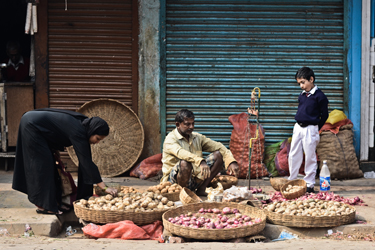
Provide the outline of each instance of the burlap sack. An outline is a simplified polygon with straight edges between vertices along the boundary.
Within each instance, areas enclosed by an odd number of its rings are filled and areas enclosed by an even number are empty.
[[[239,166],[240,170],[239,178],[247,178],[248,174],[249,164],[249,140],[256,137],[256,124],[249,124],[248,119],[247,113],[239,113],[241,114],[230,115],[229,120],[234,127],[232,131],[230,143],[230,149]],[[264,135],[264,131],[263,127],[259,124],[258,135],[258,139],[252,141],[251,160],[251,172],[250,177],[253,179],[258,178],[270,175],[264,163],[263,162],[265,145],[264,147],[265,140]]]
[[[351,179],[363,177],[363,172],[359,168],[359,163],[355,153],[355,150],[353,144],[353,130],[352,132],[353,124],[349,124],[341,126],[337,135],[329,131],[322,131],[320,137],[320,142],[317,147],[317,153],[319,157],[320,161],[319,168],[321,169],[324,160],[327,160],[327,164],[331,175],[331,179]]]

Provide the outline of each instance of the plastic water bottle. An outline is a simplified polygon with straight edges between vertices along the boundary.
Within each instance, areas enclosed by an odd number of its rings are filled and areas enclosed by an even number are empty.
[[[320,172],[320,190],[321,192],[325,192],[330,191],[330,186],[331,182],[330,173],[329,169],[327,165],[327,161],[325,160],[324,159],[322,168]]]

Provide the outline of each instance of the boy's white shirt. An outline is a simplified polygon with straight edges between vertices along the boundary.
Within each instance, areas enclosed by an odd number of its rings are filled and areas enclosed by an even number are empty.
[[[308,97],[313,94],[315,93],[315,92],[318,88],[318,87],[316,84],[313,89],[312,89],[308,92],[304,90],[303,90],[301,94],[309,93],[307,97]]]

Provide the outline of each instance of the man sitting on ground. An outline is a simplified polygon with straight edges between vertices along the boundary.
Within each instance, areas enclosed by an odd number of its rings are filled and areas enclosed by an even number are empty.
[[[201,134],[194,132],[194,113],[186,109],[181,109],[176,115],[175,120],[176,128],[168,134],[164,141],[163,148],[162,166],[163,176],[160,182],[167,182],[176,183],[183,187],[186,187],[193,191],[196,191],[197,195],[206,196],[205,189],[211,181],[224,167],[229,170],[229,173],[238,177],[239,171],[239,167],[231,152],[222,143],[214,141]],[[209,152],[212,153],[203,159],[203,152]]]

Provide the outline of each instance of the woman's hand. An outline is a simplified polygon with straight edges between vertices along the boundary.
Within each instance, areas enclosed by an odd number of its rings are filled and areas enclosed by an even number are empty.
[[[105,191],[105,192],[114,196],[117,196],[118,190],[115,188],[107,187]]]

